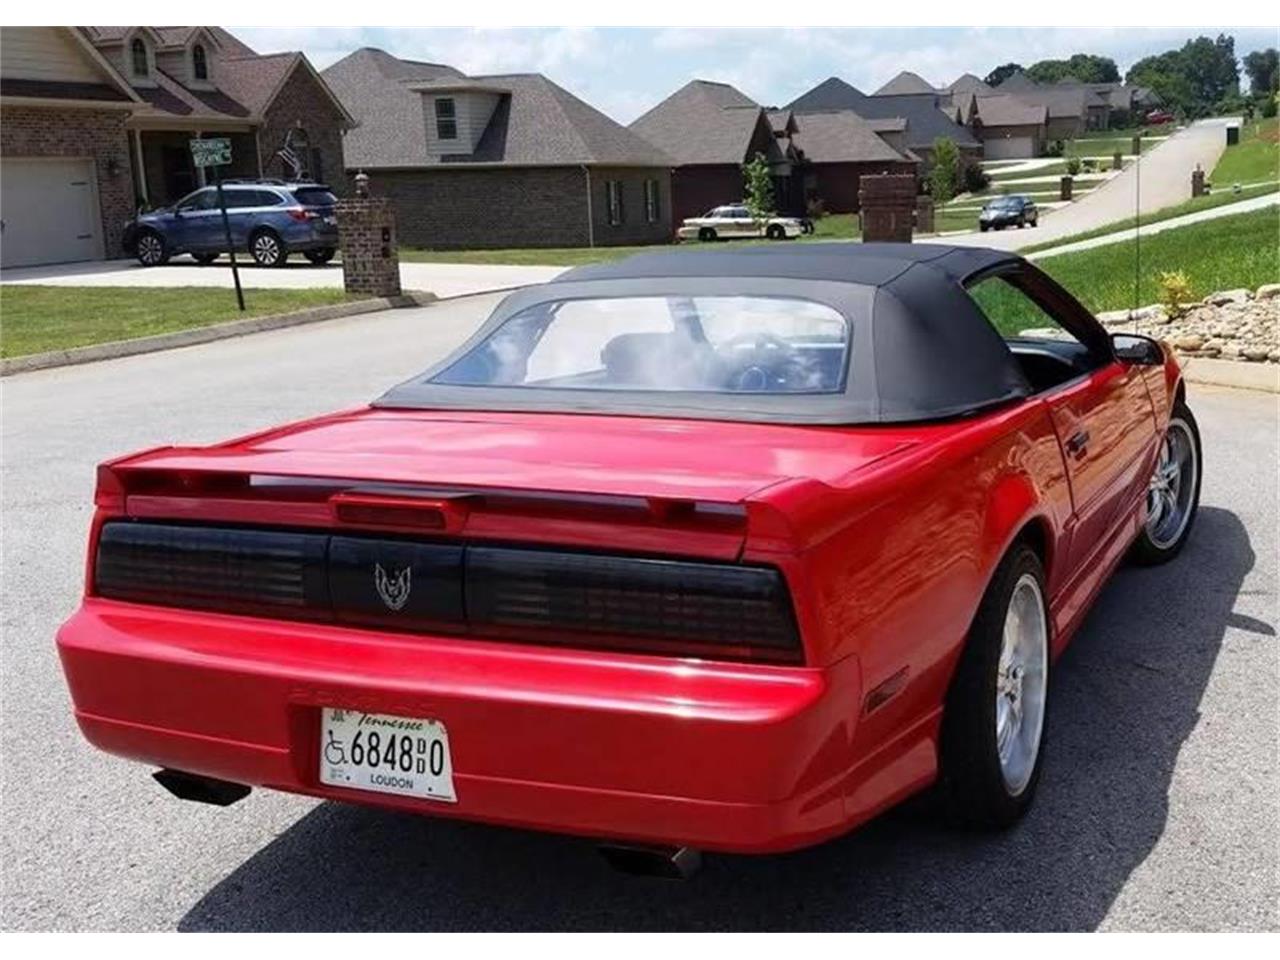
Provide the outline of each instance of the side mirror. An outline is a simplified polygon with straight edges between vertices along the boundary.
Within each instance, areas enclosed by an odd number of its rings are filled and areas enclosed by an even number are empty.
[[[1114,353],[1117,359],[1126,364],[1161,366],[1165,361],[1164,350],[1156,340],[1142,335],[1123,333],[1111,334],[1111,340]]]

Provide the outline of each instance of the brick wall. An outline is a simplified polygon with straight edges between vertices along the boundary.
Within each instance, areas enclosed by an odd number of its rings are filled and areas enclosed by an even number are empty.
[[[855,213],[859,211],[859,194],[861,177],[875,174],[915,174],[916,163],[852,162],[848,163],[816,163],[804,168],[806,179],[806,188],[811,198],[821,198],[824,202],[825,210],[829,213]],[[813,178],[811,187],[808,180],[810,173]]]
[[[670,171],[666,169],[642,168],[591,168],[592,195],[591,202],[595,245],[600,246],[660,243],[668,242],[673,238],[672,216],[672,188]],[[623,221],[619,224],[610,224],[607,187],[609,180],[621,183]],[[651,223],[646,219],[645,180],[657,180],[657,220]]]
[[[701,216],[715,206],[740,202],[743,198],[744,192],[743,174],[740,165],[724,164],[720,165],[703,165],[678,167],[674,172],[672,188],[674,199],[673,222],[678,227],[681,221],[688,218]]]
[[[134,212],[134,194],[128,136],[125,131],[126,111],[14,106],[4,108],[0,120],[0,157],[70,157],[93,158],[95,162],[105,256],[110,257],[124,256],[121,244],[123,228]],[[118,166],[114,176],[107,171],[112,161]]]
[[[310,154],[302,160],[314,179],[327,183],[339,194],[348,192],[344,169],[342,147],[342,115],[324,89],[306,67],[298,64],[265,113],[258,140],[261,153],[263,175],[267,177],[287,177],[283,162],[275,155],[284,144],[286,133],[300,124],[307,134],[309,147],[319,150],[321,170],[314,170]]]

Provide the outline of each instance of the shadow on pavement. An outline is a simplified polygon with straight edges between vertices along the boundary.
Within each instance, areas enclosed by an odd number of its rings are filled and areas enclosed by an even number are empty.
[[[772,857],[709,856],[702,874],[684,885],[612,874],[586,841],[330,804],[320,805],[209,891],[179,923],[182,930],[657,930],[744,929],[1078,930],[1096,928],[1136,867],[1148,856],[1165,827],[1170,779],[1180,747],[1197,724],[1201,699],[1227,627],[1274,636],[1274,626],[1233,614],[1234,601],[1255,559],[1246,530],[1234,513],[1202,507],[1191,541],[1177,561],[1158,569],[1124,568],[1115,576],[1054,673],[1047,762],[1036,805],[1025,822],[1003,835],[983,836],[945,831],[908,805],[845,837],[807,851]]]

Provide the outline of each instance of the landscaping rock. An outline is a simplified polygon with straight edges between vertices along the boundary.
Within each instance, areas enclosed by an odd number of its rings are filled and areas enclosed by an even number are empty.
[[[1280,284],[1273,284],[1278,293],[1267,292],[1253,299],[1243,290],[1224,291],[1210,295],[1204,302],[1190,305],[1180,317],[1167,318],[1159,305],[1143,307],[1131,321],[1128,311],[1110,311],[1099,316],[1108,327],[1119,327],[1167,341],[1178,354],[1189,356],[1214,357],[1244,362],[1280,363]]]
[[[1206,304],[1218,306],[1235,303],[1245,303],[1249,300],[1250,294],[1248,290],[1242,288],[1226,291],[1222,291],[1211,294],[1202,301]]]
[[[1280,283],[1262,285],[1256,290],[1254,295],[1257,300],[1266,300],[1280,297]]]

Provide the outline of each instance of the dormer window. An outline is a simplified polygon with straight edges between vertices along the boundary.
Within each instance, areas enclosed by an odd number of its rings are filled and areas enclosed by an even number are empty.
[[[457,133],[456,107],[454,98],[437,98],[434,102],[435,110],[437,138],[441,140],[457,140]]]
[[[197,43],[191,49],[193,77],[199,81],[206,81],[209,79],[207,57],[205,47],[201,44]]]
[[[144,77],[149,76],[149,59],[146,43],[139,37],[134,37],[130,44],[130,60],[132,72],[135,77]]]

